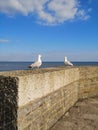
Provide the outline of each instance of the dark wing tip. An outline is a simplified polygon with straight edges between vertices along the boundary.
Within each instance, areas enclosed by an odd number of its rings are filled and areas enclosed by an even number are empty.
[[[28,66],[28,68],[33,68],[30,66]]]

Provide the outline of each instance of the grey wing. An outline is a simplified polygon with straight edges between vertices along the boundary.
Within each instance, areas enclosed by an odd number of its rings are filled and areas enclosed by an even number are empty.
[[[37,61],[38,62],[36,62],[30,65],[33,67],[37,67],[41,66],[42,63]]]
[[[38,64],[38,62],[33,62],[35,63],[31,64],[32,67],[36,67]]]
[[[73,66],[73,65],[69,60],[68,64],[69,62],[69,65]]]

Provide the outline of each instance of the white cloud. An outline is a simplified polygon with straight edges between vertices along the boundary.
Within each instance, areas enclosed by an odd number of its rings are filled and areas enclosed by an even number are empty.
[[[77,13],[77,6],[76,8],[77,4],[75,0],[69,0],[71,1],[65,0],[54,0],[50,2],[48,6],[49,10],[53,11],[54,13],[56,23],[57,22],[61,22],[65,21],[69,19],[69,20],[74,18],[76,13]]]
[[[5,13],[9,15],[16,15],[14,14],[19,13],[26,16],[30,14],[37,14],[38,20],[42,22],[43,23],[53,25],[51,24],[56,24],[66,22],[64,21],[75,19],[73,18],[79,17],[84,20],[89,18],[88,12],[90,11],[87,11],[87,13],[84,9],[80,9],[80,5],[79,0],[0,0],[0,12]]]
[[[10,41],[5,39],[0,39],[0,43],[6,43]]]
[[[79,10],[77,14],[77,15],[80,19],[87,20],[90,16],[88,14],[87,16],[84,10]]]

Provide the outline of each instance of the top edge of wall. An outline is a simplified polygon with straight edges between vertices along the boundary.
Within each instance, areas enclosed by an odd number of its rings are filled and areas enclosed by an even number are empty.
[[[40,74],[50,72],[58,71],[62,70],[75,69],[81,69],[85,68],[83,69],[88,68],[94,68],[92,67],[96,68],[97,67],[98,69],[98,66],[72,66],[74,67],[68,66],[62,66],[58,67],[54,67],[46,68],[35,69],[37,68],[25,70],[18,70],[6,71],[2,71],[0,72],[0,76],[8,76],[15,77],[28,75],[33,74]]]

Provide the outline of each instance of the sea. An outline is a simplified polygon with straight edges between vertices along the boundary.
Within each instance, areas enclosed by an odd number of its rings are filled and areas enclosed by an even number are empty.
[[[0,62],[0,71],[5,71],[20,70],[28,70],[29,69],[28,66],[33,62]],[[64,63],[65,62],[43,62],[42,66],[39,68],[43,68],[58,67],[65,66]],[[74,66],[98,66],[98,62],[72,62]]]

